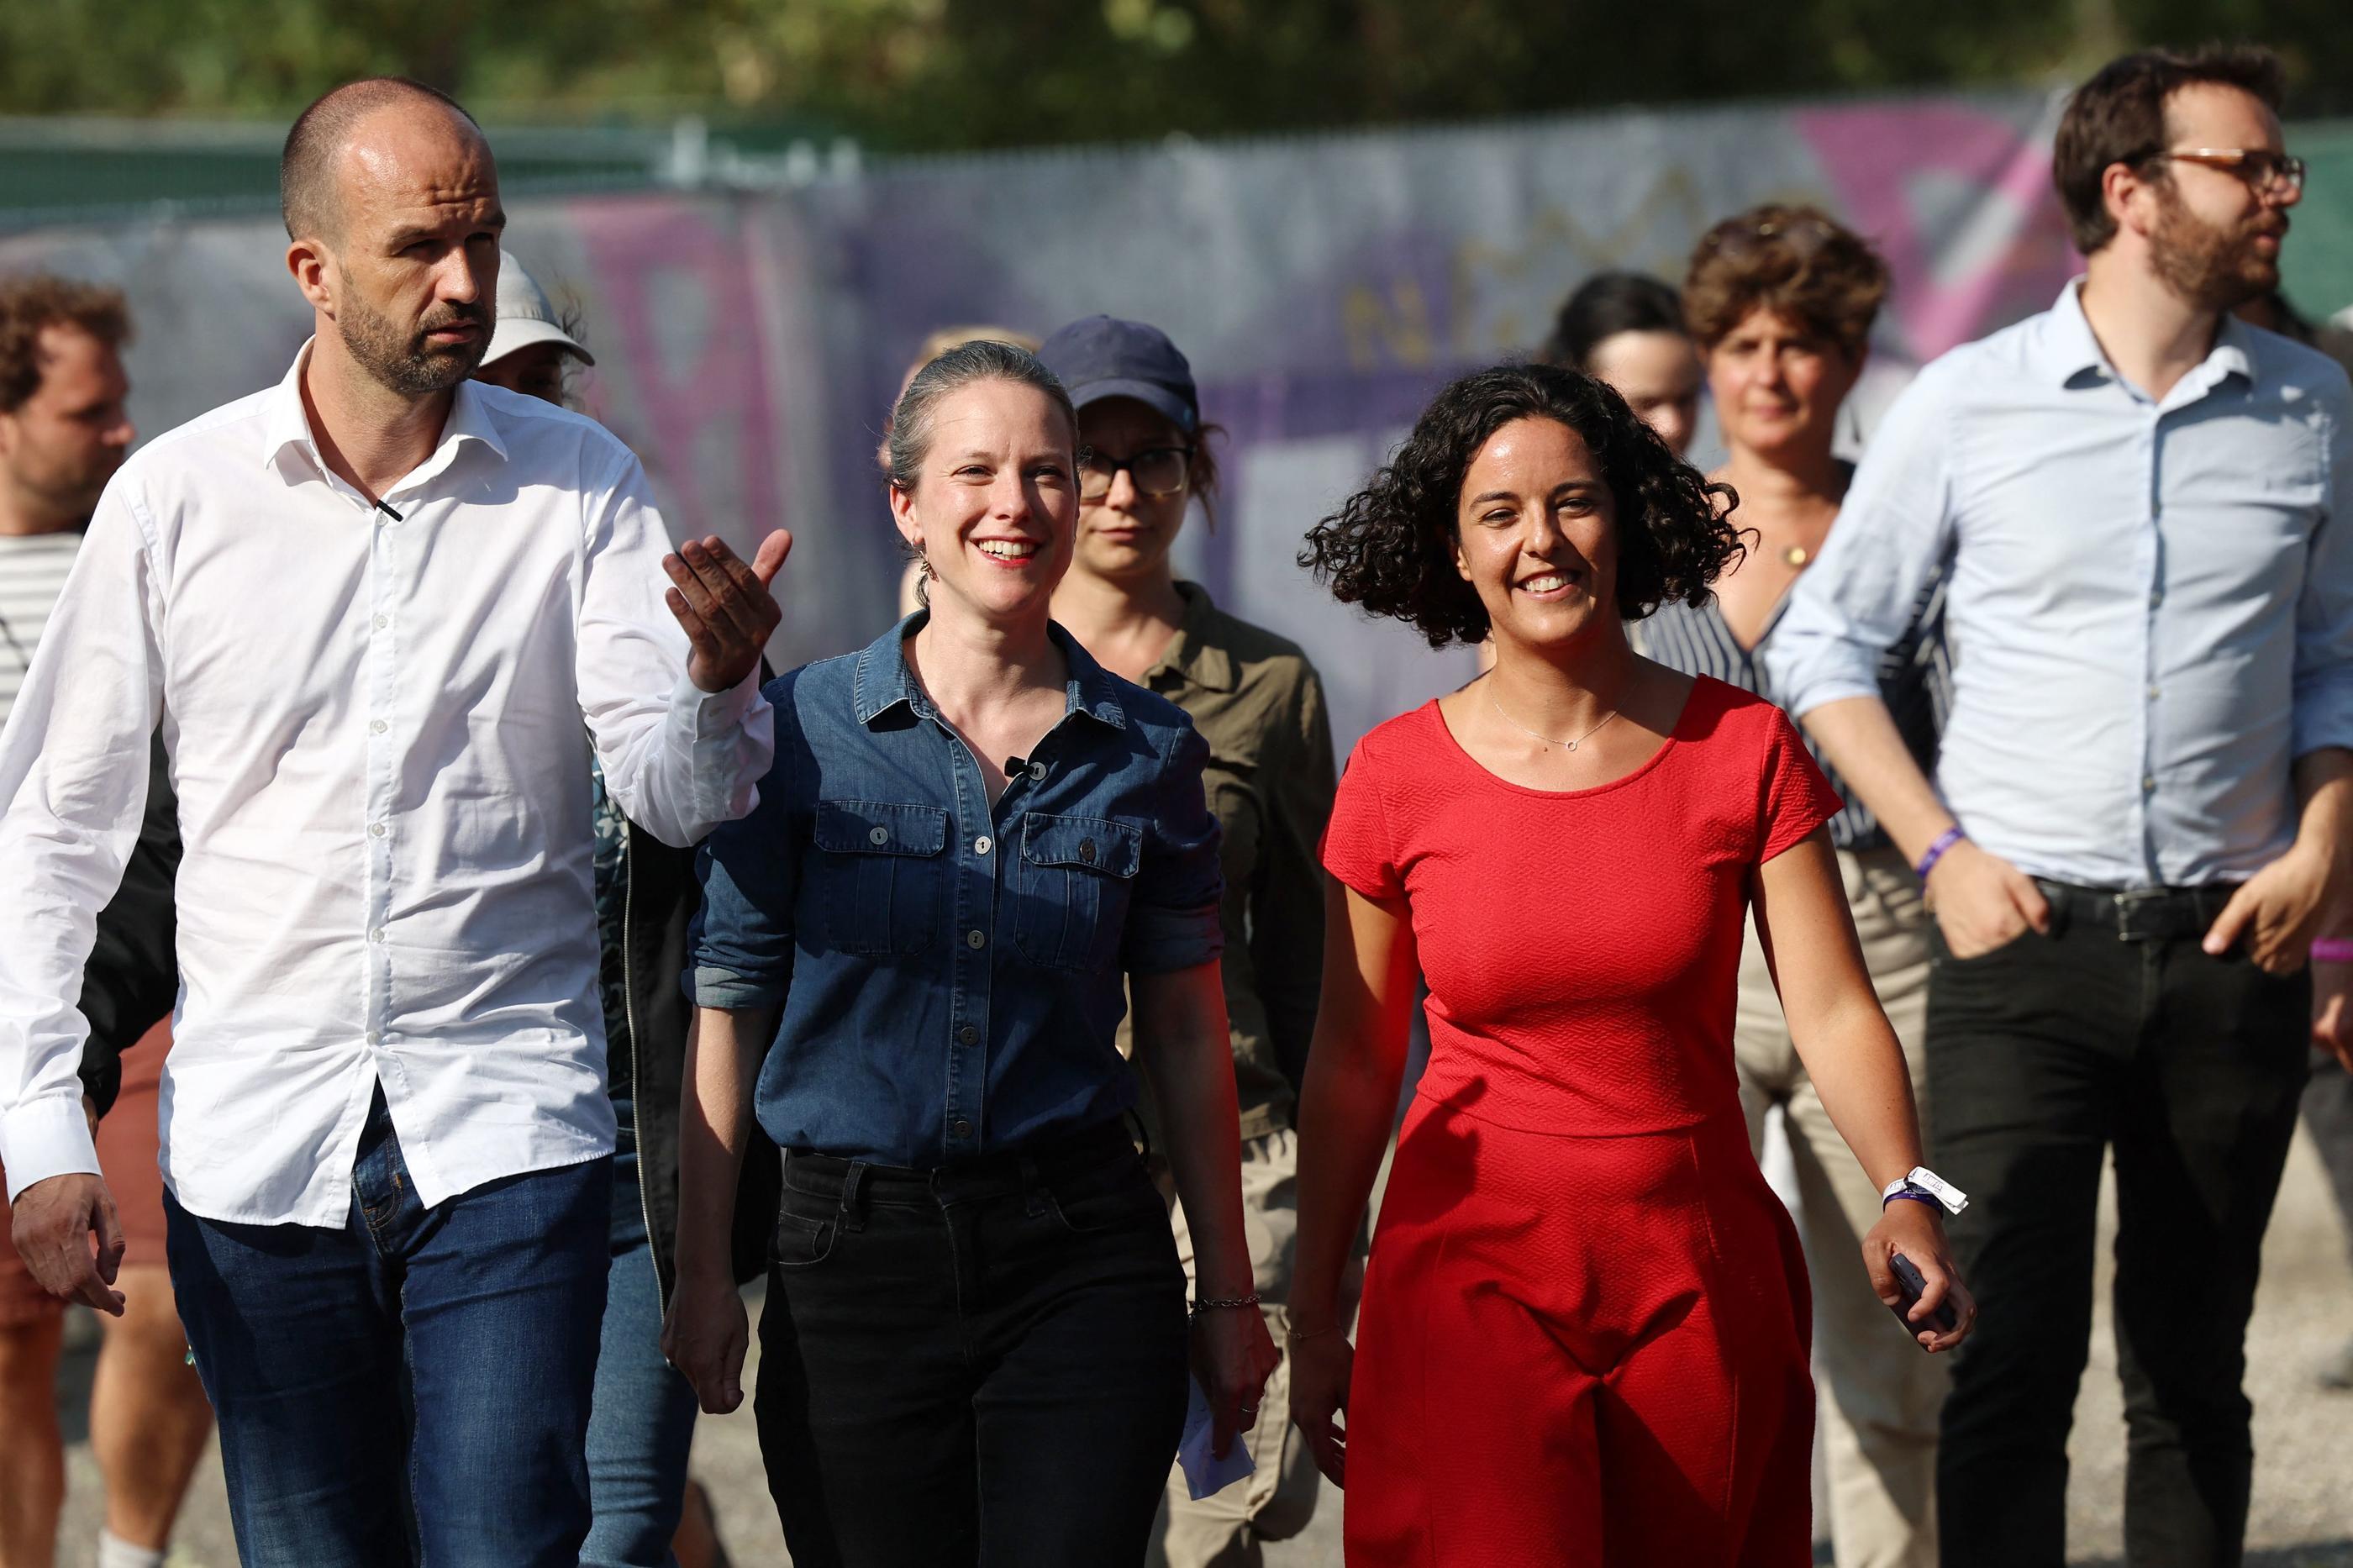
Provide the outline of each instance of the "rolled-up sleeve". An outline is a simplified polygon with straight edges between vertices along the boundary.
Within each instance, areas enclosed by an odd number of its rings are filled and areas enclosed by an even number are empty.
[[[703,898],[691,934],[689,992],[698,1005],[735,1011],[782,1005],[791,983],[795,947],[794,910],[803,847],[793,825],[791,774],[802,742],[791,718],[795,674],[783,677],[768,688],[769,707],[779,716],[775,759],[749,814],[713,831],[697,860]]]
[[[2297,758],[2324,748],[2353,748],[2353,405],[2341,375],[2334,386],[2338,394],[2327,433],[2323,512],[2310,541],[2304,582],[2297,607],[2292,720],[2292,752]]]
[[[1163,756],[1153,819],[1147,826],[1121,950],[1121,967],[1132,973],[1166,973],[1190,968],[1219,958],[1224,945],[1219,908],[1222,891],[1219,824],[1207,801],[1201,774],[1209,756],[1208,745],[1188,720],[1169,731],[1171,738]]]
[[[1945,449],[1953,406],[1942,364],[1923,372],[1892,405],[1855,474],[1836,522],[1817,563],[1799,578],[1784,614],[1763,648],[1767,672],[1783,708],[1796,717],[1841,699],[1883,696],[1877,673],[1883,653],[1905,637],[1924,590],[1948,552],[1953,529]]]
[[[687,675],[689,642],[664,599],[668,580],[660,563],[672,545],[637,458],[622,451],[610,476],[588,488],[586,572],[579,615],[577,679],[582,705],[612,796],[627,816],[673,847],[691,847],[721,823],[735,820],[751,809],[756,783],[774,757],[771,717],[754,674],[724,692],[703,693]]]
[[[100,914],[115,891],[140,831],[149,784],[151,739],[161,706],[160,611],[149,539],[119,478],[103,497],[0,738],[0,1163],[5,1163],[10,1201],[26,1186],[55,1175],[99,1172],[77,1071],[88,1028],[77,1005]]]

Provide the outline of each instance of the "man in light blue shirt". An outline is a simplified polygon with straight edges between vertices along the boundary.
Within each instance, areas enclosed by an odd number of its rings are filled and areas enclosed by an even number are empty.
[[[2053,174],[2088,271],[2051,310],[1933,363],[1886,416],[1819,563],[1800,584],[1767,653],[1771,679],[1836,767],[1922,870],[1939,926],[1926,1037],[1936,1166],[1977,1200],[1954,1228],[1958,1260],[1985,1310],[1944,1414],[1938,1509],[1945,1568],[2063,1563],[2067,1433],[2090,1327],[2094,1203],[2106,1147],[2115,1144],[2121,1205],[2116,1318],[2129,1429],[2126,1553],[2134,1565],[2236,1562],[2252,1471],[2242,1346],[2267,1220],[2306,1076],[2310,993],[2303,959],[2339,883],[2353,778],[2353,395],[2333,362],[2225,313],[2269,287],[2304,171],[2281,144],[2278,61],[2263,50],[2120,58],[2074,94],[2058,135]],[[1875,668],[1932,572],[1948,561],[1955,696],[1933,784],[1904,745],[1880,700]]]

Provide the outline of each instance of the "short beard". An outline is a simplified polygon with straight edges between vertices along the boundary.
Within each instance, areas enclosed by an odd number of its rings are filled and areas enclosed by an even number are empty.
[[[388,389],[404,397],[420,398],[446,391],[470,377],[489,344],[489,332],[483,331],[463,344],[443,347],[431,343],[428,333],[461,322],[484,323],[484,310],[479,303],[446,305],[410,333],[356,297],[347,295],[335,317],[339,334],[354,361]]]
[[[2176,193],[2168,191],[2160,200],[2158,220],[2149,237],[2152,265],[2160,280],[2182,299],[2204,310],[2228,311],[2278,287],[2277,263],[2254,251],[2255,232],[2234,233],[2210,226],[2190,213]]]

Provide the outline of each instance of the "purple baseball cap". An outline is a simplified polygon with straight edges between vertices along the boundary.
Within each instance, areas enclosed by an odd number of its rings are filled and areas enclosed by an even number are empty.
[[[1059,328],[1041,346],[1037,357],[1061,381],[1077,409],[1111,398],[1134,398],[1165,416],[1188,436],[1197,432],[1200,424],[1198,394],[1188,362],[1164,332],[1147,324],[1096,314]]]

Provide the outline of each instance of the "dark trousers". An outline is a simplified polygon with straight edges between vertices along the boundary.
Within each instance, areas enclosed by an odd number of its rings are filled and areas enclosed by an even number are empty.
[[[1113,1123],[1054,1145],[925,1173],[806,1154],[788,1157],[763,1321],[755,1414],[770,1486],[797,1568],[1095,1568],[1141,1562],[1187,1402],[1185,1287],[1166,1209],[1121,1126]]]
[[[1932,966],[1926,1031],[1933,1164],[1973,1198],[1951,1229],[1958,1263],[1982,1307],[1977,1331],[1959,1352],[1942,1423],[1938,1509],[1944,1568],[2063,1568],[2067,1440],[2092,1316],[2094,1213],[2104,1156],[2114,1148],[2120,1211],[2113,1305],[2127,1430],[2126,1554],[2134,1568],[2211,1568],[2240,1563],[2252,1468],[2251,1407],[2242,1391],[2244,1338],[2267,1225],[2307,1071],[2309,980],[2269,978],[2242,956],[2206,957],[2190,920],[2165,937],[2131,939],[2062,910],[2051,937],[2028,934],[1985,956],[1955,961],[1938,941]]]
[[[216,1412],[239,1560],[249,1568],[401,1568],[420,1559],[437,1568],[576,1568],[591,1515],[584,1450],[606,1291],[612,1163],[608,1158],[500,1180],[429,1206],[419,1204],[380,1093],[363,1133],[344,1228],[221,1222],[193,1215],[165,1195],[170,1273],[198,1371]]]

